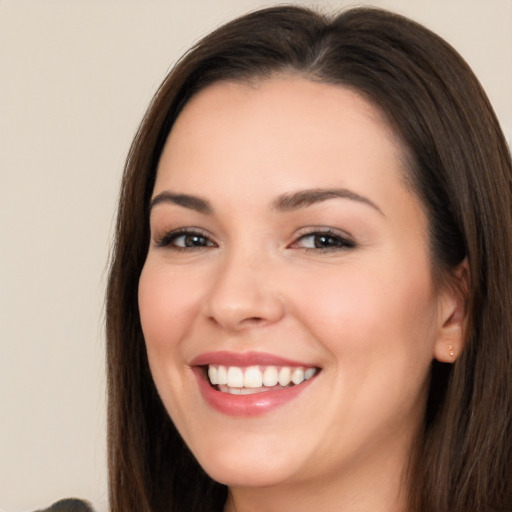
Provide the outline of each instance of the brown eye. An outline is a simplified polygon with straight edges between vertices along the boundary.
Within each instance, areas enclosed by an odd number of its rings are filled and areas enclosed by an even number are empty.
[[[206,236],[199,232],[185,231],[175,231],[167,234],[156,244],[161,247],[169,247],[177,249],[190,249],[215,246],[215,244]]]
[[[214,245],[206,239],[208,238],[198,234],[187,234],[185,235],[181,235],[175,238],[172,242],[175,245],[181,247],[202,247]]]
[[[304,234],[293,244],[298,247],[313,250],[317,249],[322,250],[335,250],[352,248],[356,247],[354,243],[346,238],[334,232],[328,231],[324,232],[315,232]]]

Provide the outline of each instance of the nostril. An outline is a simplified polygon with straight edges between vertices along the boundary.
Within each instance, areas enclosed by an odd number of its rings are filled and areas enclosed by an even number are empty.
[[[245,327],[252,327],[261,326],[268,323],[272,323],[271,322],[270,320],[263,317],[248,317],[239,322],[238,327],[243,329]]]
[[[232,328],[238,329],[251,326],[256,326],[265,323],[265,318],[261,317],[248,317],[238,321]],[[209,318],[211,322],[217,325],[222,326],[228,327],[226,321],[222,321],[214,316],[210,316]]]

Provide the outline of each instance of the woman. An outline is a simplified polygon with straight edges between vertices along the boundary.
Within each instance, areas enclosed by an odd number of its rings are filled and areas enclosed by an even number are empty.
[[[472,511],[512,510],[511,462],[512,258],[512,170],[508,149],[489,102],[470,69],[449,45],[421,26],[399,16],[375,9],[353,9],[331,19],[302,8],[280,7],[249,14],[214,31],[188,53],[165,80],[149,108],[130,151],[123,181],[107,300],[110,478],[112,511],[210,511],[287,510]]]

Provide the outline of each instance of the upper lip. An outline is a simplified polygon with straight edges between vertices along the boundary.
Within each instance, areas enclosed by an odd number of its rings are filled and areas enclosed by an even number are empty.
[[[228,366],[246,367],[251,366],[279,366],[302,367],[315,367],[315,365],[297,361],[285,358],[268,353],[251,351],[242,353],[225,351],[213,351],[200,354],[193,359],[190,363],[191,366],[205,366],[211,364],[216,364]]]

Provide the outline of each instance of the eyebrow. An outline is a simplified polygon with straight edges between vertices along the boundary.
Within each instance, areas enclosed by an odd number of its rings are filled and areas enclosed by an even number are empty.
[[[169,191],[164,191],[155,196],[151,201],[149,206],[150,210],[155,206],[162,203],[170,203],[194,210],[200,213],[207,214],[213,214],[213,209],[210,202],[205,199],[196,196],[185,194],[176,194]]]
[[[381,209],[372,201],[366,197],[344,188],[318,188],[295,191],[297,192],[287,193],[278,196],[271,204],[272,209],[281,212],[289,212],[306,207],[332,199],[347,199],[359,202],[367,205],[384,215]],[[211,204],[208,200],[195,196],[187,194],[179,194],[168,191],[163,191],[155,196],[151,201],[149,206],[150,210],[155,206],[162,203],[169,203],[178,205],[205,214],[212,214],[214,210]]]
[[[384,214],[381,209],[372,201],[366,197],[344,188],[317,188],[297,191],[292,193],[282,194],[275,199],[272,204],[272,208],[280,212],[287,212],[295,210],[328,200],[337,198],[353,200],[367,205],[378,211],[382,216]]]

